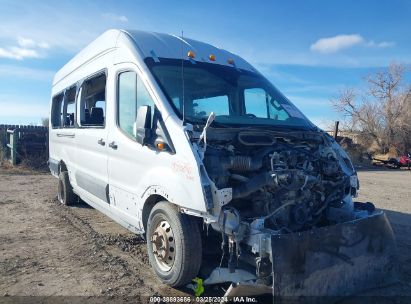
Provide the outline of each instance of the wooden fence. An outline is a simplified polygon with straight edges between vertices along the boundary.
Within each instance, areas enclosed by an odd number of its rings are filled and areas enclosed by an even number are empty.
[[[40,126],[16,125],[0,125],[0,161],[4,161],[8,160],[13,166],[24,161],[33,162],[39,162],[42,164],[31,164],[36,167],[40,167],[48,160],[48,128]]]

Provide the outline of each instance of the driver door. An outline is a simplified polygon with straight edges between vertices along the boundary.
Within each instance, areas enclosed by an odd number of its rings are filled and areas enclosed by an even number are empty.
[[[139,199],[143,191],[141,183],[146,172],[151,169],[156,157],[156,153],[145,146],[143,146],[136,141],[133,131],[138,106],[145,105],[151,106],[154,113],[154,103],[135,65],[131,64],[119,64],[115,78],[116,88],[115,113],[117,113],[115,120],[115,126],[112,127],[108,136],[108,164],[110,200],[113,214],[115,213],[128,224],[130,228],[136,232],[143,232],[141,208],[143,207]]]

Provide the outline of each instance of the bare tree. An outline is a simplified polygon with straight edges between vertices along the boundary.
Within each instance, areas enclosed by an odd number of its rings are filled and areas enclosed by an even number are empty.
[[[41,118],[42,126],[47,127],[49,126],[49,118],[42,118],[42,120]]]
[[[366,77],[366,90],[360,91],[350,88],[343,89],[337,98],[332,100],[332,104],[337,111],[343,114],[350,123],[351,129],[361,132],[363,136],[368,137],[378,145],[380,152],[385,152],[390,148],[395,147],[403,150],[411,147],[411,128],[410,124],[411,120],[411,84],[405,84],[405,74],[407,70],[404,65],[395,64],[391,64],[388,68]]]

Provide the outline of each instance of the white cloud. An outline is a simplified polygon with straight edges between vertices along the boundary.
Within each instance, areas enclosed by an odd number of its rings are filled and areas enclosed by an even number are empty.
[[[353,34],[351,35],[339,35],[332,37],[318,39],[317,41],[310,46],[310,50],[322,53],[334,53],[340,51],[338,50],[349,48],[355,45],[361,44],[365,41],[362,36],[357,34]]]
[[[36,43],[31,39],[26,38],[22,37],[18,37],[17,41],[20,46],[23,47],[32,47],[36,45]]]
[[[48,43],[44,41],[38,42],[37,42],[32,39],[19,36],[17,39],[17,42],[20,47],[25,48],[36,48],[47,49],[50,47]]]
[[[384,41],[377,43],[372,40],[369,41],[365,44],[369,47],[384,48],[391,47],[395,46],[395,43],[393,42]]]
[[[46,42],[43,41],[37,44],[39,48],[45,49],[49,49],[50,47],[50,45]]]
[[[39,58],[40,56],[37,50],[32,49],[28,49],[19,47],[11,47],[10,49],[12,53],[16,55],[17,57],[21,59],[24,58]]]
[[[40,54],[35,50],[31,49],[27,49],[19,47],[13,46],[15,47],[10,47],[6,49],[4,48],[0,48],[0,58],[5,58],[18,60],[22,60],[25,58],[39,58]]]
[[[37,42],[32,39],[19,36],[17,39],[17,46],[10,46],[6,48],[0,48],[0,58],[5,58],[18,60],[22,60],[26,58],[38,58],[43,57],[44,50],[49,49],[50,45],[44,41]]]
[[[18,37],[22,38],[20,42],[27,45],[36,44],[39,52],[42,56],[46,54],[47,49],[53,49],[53,52],[76,53],[89,43],[105,30],[113,26],[106,26],[106,22],[95,22],[102,16],[98,9],[102,6],[96,3],[84,2],[81,6],[73,4],[67,5],[67,9],[61,9],[66,5],[57,6],[53,3],[33,2],[23,2],[13,1],[14,11],[18,12],[18,15],[4,14],[2,16],[0,30],[0,46],[6,49],[6,47],[13,44],[12,41],[16,41],[13,45],[23,47],[18,42]],[[83,18],[86,11],[87,18]],[[48,17],[53,15],[53,19]],[[15,22],[17,18],[20,22]]]
[[[113,20],[111,21],[121,22],[125,23],[128,22],[128,18],[126,16],[122,15],[118,15],[111,13],[103,13],[102,16],[103,18]]]
[[[337,35],[333,37],[321,38],[314,43],[310,46],[311,51],[322,53],[335,53],[343,49],[350,48],[357,45],[363,45],[368,47],[383,48],[391,47],[396,44],[393,42],[384,41],[380,42],[376,42],[372,40],[366,41],[361,35],[357,34],[351,34],[349,35]]]

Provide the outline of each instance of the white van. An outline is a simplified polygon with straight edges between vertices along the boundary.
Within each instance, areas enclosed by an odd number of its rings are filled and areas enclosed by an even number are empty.
[[[372,204],[353,203],[359,186],[356,172],[348,156],[330,136],[315,126],[283,95],[253,67],[239,56],[202,42],[170,35],[137,31],[109,30],[95,40],[58,71],[53,82],[50,117],[50,153],[49,166],[52,174],[59,179],[58,198],[65,206],[75,203],[78,197],[133,232],[145,235],[152,267],[161,281],[172,286],[183,286],[196,277],[204,278],[204,284],[231,283],[228,294],[250,294],[271,293],[275,295],[346,294],[385,283],[389,277],[395,244],[392,232],[384,213],[376,210]],[[379,250],[369,251],[369,245],[379,241]]]

